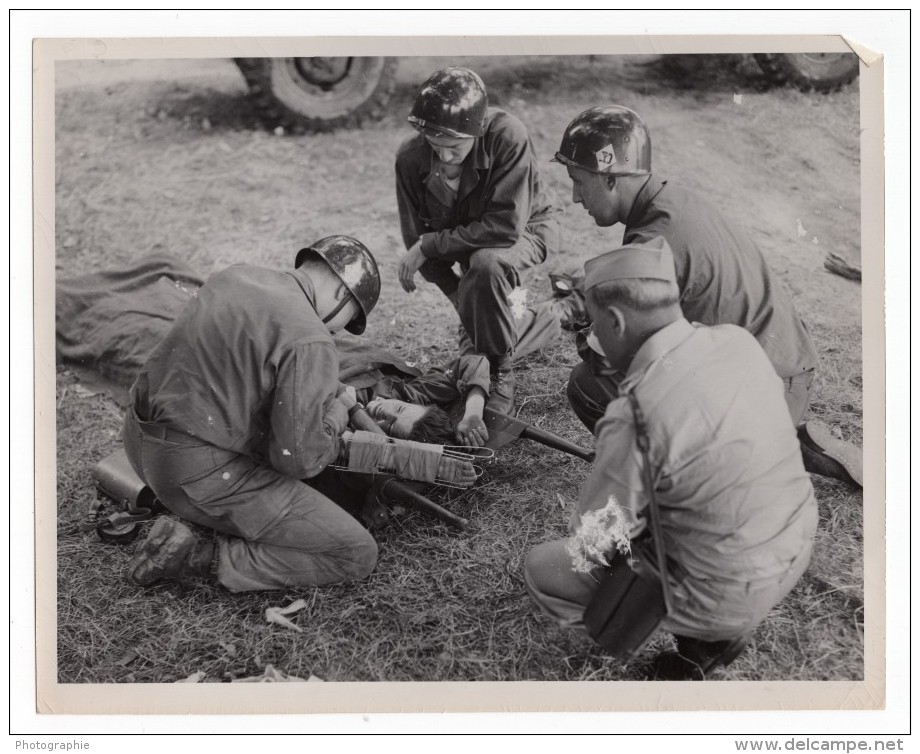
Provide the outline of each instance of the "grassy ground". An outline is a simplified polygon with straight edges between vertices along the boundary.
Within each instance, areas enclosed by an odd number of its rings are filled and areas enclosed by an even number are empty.
[[[65,366],[57,374],[58,594],[58,669],[61,682],[164,682],[202,671],[212,683],[261,673],[267,663],[293,675],[331,680],[608,680],[637,678],[646,659],[671,640],[661,636],[642,659],[624,667],[539,617],[523,590],[522,562],[530,546],[564,533],[568,511],[588,470],[583,462],[523,441],[505,449],[476,489],[434,494],[441,503],[474,521],[475,529],[462,534],[418,513],[401,513],[379,539],[381,560],[364,583],[278,593],[232,594],[203,584],[135,589],[120,578],[134,548],[103,544],[77,526],[95,496],[89,468],[120,444],[120,411],[107,397],[87,394]],[[190,61],[137,75],[131,63],[59,63],[56,139],[56,264],[61,277],[114,267],[159,249],[178,254],[205,276],[235,261],[286,267],[299,247],[321,236],[344,232],[366,241],[382,264],[383,295],[368,327],[368,338],[423,366],[448,361],[455,345],[456,317],[431,285],[409,296],[398,288],[395,272],[399,241],[393,184],[393,155],[409,131],[404,120],[416,84],[444,60],[406,60],[388,117],[359,131],[296,137],[277,135],[258,126],[240,76],[229,61]],[[811,327],[821,359],[812,413],[849,440],[863,438],[859,284],[829,275],[821,267],[828,249],[859,263],[858,91],[855,87],[824,97],[766,88],[748,60],[712,58],[690,79],[675,81],[653,60],[577,58],[465,59],[482,73],[494,102],[518,115],[530,127],[537,153],[549,159],[569,118],[589,105],[616,101],[639,110],[652,128],[656,170],[704,192],[753,233]],[[719,676],[728,679],[858,679],[863,677],[862,494],[843,484],[815,478],[821,518],[813,564],[800,584],[755,634],[754,647]],[[520,379],[519,416],[586,446],[593,441],[568,408],[564,392],[567,374],[578,358],[567,334],[551,348],[526,360]],[[545,164],[544,175],[565,206],[566,258],[584,260],[616,245],[620,232],[599,230],[581,209],[570,204],[568,182],[559,166]],[[266,607],[304,598],[309,608],[293,617],[303,634],[269,624],[261,618]],[[526,280],[533,298],[545,298],[549,291],[544,268]]]

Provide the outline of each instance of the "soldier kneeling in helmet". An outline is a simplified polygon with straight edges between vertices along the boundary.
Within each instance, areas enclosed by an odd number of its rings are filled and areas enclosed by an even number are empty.
[[[601,228],[624,224],[623,244],[643,243],[664,236],[673,251],[682,311],[687,320],[708,325],[733,324],[748,330],[758,341],[785,386],[784,395],[790,416],[798,429],[807,470],[862,484],[861,453],[855,446],[834,439],[813,422],[802,423],[811,399],[813,379],[818,357],[809,333],[785,287],[747,231],[693,191],[659,178],[653,171],[649,129],[639,115],[628,108],[616,105],[590,108],[574,118],[564,132],[555,160],[565,166],[573,187],[572,201],[583,206]],[[567,393],[574,412],[592,430],[611,399],[617,396],[619,377],[606,368],[597,345],[589,340],[580,350],[585,360],[571,371]],[[814,447],[820,436],[825,447]]]
[[[403,239],[408,251],[399,264],[399,281],[406,292],[415,290],[415,272],[438,286],[456,308],[462,325],[461,353],[475,352],[489,359],[492,382],[488,407],[507,413],[513,406],[513,373],[511,364],[517,338],[516,323],[509,295],[520,284],[519,271],[540,264],[559,247],[560,235],[556,209],[538,172],[534,151],[525,127],[518,119],[499,109],[488,107],[485,85],[477,74],[465,68],[448,68],[434,73],[421,87],[408,120],[418,132],[399,147],[396,160],[396,189]],[[460,276],[453,270],[459,262]]]
[[[300,481],[315,477],[337,456],[341,436],[355,402],[354,392],[340,389],[338,356],[331,333],[344,329],[360,335],[380,293],[378,264],[363,244],[344,235],[320,240],[298,254],[294,270],[286,272],[239,264],[212,276],[187,305],[135,380],[125,426],[125,449],[134,469],[174,515],[219,533],[214,542],[198,541],[190,528],[172,518],[160,517],[129,566],[128,579],[143,587],[163,578],[210,577],[232,591],[265,590],[332,583],[367,577],[377,561],[377,544],[360,523],[327,497]]]

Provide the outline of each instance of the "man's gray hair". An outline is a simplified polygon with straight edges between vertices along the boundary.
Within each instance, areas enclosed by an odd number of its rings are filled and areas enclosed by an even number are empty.
[[[594,303],[601,307],[612,305],[622,305],[637,311],[649,311],[679,304],[680,292],[675,283],[659,279],[647,278],[627,278],[602,283],[590,289],[588,295],[593,297]]]

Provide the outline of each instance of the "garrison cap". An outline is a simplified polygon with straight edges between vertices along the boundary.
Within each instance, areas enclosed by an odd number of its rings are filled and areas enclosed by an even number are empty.
[[[618,280],[640,278],[660,280],[677,284],[672,251],[665,238],[660,236],[644,243],[631,244],[612,251],[607,252],[587,261],[584,266],[585,271],[584,288],[586,292],[597,285]]]

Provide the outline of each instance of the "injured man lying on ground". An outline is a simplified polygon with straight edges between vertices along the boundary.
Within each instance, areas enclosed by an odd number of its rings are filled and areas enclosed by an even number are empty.
[[[57,347],[59,360],[70,364],[86,384],[107,391],[120,405],[128,405],[129,387],[187,304],[195,298],[204,280],[179,260],[164,254],[145,258],[130,268],[59,280],[57,291]],[[441,445],[457,444],[474,448],[484,445],[489,435],[482,418],[489,387],[489,365],[480,355],[462,355],[445,369],[422,374],[394,355],[373,346],[361,338],[338,331],[334,339],[339,358],[338,381],[353,388],[355,398],[366,404],[377,425],[394,438]],[[354,473],[349,464],[358,456],[377,450],[360,437],[362,444],[339,456],[307,481],[311,487],[369,525],[380,524],[380,497],[400,495],[405,503],[423,498],[418,493],[425,485],[387,487],[379,474]],[[447,457],[439,461],[436,475],[426,481],[469,486],[471,463]],[[400,446],[402,464],[424,467],[423,453]],[[234,590],[279,588],[259,579],[227,585]],[[427,509],[454,525],[464,525],[466,521],[432,504]],[[456,431],[444,409],[456,409],[460,418]],[[548,327],[541,338],[554,332]],[[358,434],[347,433],[350,440]]]
[[[120,406],[127,405],[129,388],[156,345],[168,333],[175,319],[205,280],[180,259],[168,254],[151,254],[124,268],[59,279],[56,288],[56,347],[58,360],[72,368],[88,388],[109,394]],[[488,438],[481,411],[489,396],[489,369],[487,361],[479,354],[462,354],[445,368],[430,370],[425,374],[390,352],[373,346],[368,340],[341,331],[334,336],[339,356],[339,380],[355,388],[359,399],[378,424],[394,437],[425,442],[482,446]],[[565,305],[572,299],[562,302],[558,299],[529,306],[521,318],[516,355],[521,358],[551,343],[566,325]],[[445,410],[459,413],[457,427],[452,425]]]

